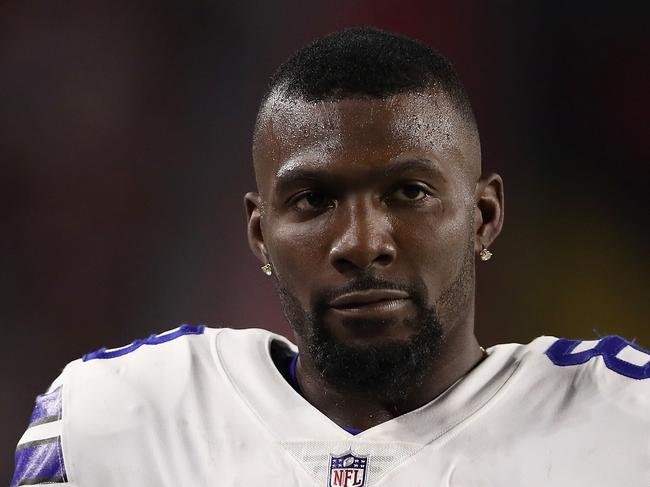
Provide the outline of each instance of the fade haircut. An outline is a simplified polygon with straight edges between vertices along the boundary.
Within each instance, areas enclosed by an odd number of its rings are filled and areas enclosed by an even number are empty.
[[[468,96],[457,74],[451,64],[442,54],[415,40],[371,27],[349,28],[330,34],[295,52],[272,76],[261,103],[256,126],[256,132],[267,99],[276,94],[288,98],[300,99],[308,102],[333,101],[349,98],[385,98],[405,92],[423,92],[429,90],[435,93],[444,92],[468,122],[475,126],[475,119]]]

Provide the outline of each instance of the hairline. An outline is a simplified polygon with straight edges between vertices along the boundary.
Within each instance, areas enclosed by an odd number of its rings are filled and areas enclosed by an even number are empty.
[[[252,147],[254,155],[257,137],[263,121],[268,114],[269,100],[274,99],[273,102],[281,100],[301,102],[312,105],[319,103],[336,103],[348,100],[376,100],[380,101],[389,99],[394,96],[405,95],[423,95],[428,92],[437,97],[441,96],[447,99],[453,109],[461,115],[461,119],[476,133],[476,139],[481,140],[475,115],[468,101],[462,100],[439,82],[428,83],[418,87],[408,88],[381,96],[375,96],[362,93],[351,93],[338,96],[330,96],[311,98],[300,93],[295,93],[288,89],[286,82],[273,87],[266,91],[260,103],[255,119],[253,131],[253,142]]]

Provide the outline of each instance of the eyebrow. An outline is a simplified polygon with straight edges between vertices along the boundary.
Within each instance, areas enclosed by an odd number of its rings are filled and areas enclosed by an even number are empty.
[[[431,174],[444,180],[445,179],[439,164],[434,161],[427,158],[418,157],[396,161],[391,163],[382,169],[383,174],[387,176],[410,171],[417,171]]]
[[[335,179],[327,169],[326,167],[320,166],[319,168],[311,167],[312,163],[293,160],[281,166],[276,173],[277,187],[283,187],[290,186],[296,183],[306,181],[326,181]],[[441,169],[437,163],[429,159],[420,157],[416,157],[392,162],[385,166],[371,170],[368,177],[373,178],[380,176],[393,176],[401,173],[410,172],[417,172],[426,173],[439,179],[446,181]]]

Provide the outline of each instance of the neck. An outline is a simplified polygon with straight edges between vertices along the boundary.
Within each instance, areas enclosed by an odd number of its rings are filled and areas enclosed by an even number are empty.
[[[308,354],[301,353],[297,366],[296,375],[303,396],[315,407],[340,426],[364,430],[419,408],[437,397],[479,363],[485,356],[470,326],[456,326],[446,337],[444,347],[431,363],[431,371],[421,384],[414,385],[405,395],[403,399],[396,402],[382,397],[338,391],[336,386],[326,381],[322,376]]]

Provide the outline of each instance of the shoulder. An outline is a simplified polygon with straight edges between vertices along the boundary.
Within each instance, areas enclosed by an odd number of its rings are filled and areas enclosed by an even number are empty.
[[[218,374],[216,367],[220,347],[216,344],[227,338],[227,349],[245,356],[247,346],[264,341],[274,334],[264,330],[252,329],[210,328],[202,325],[198,326],[183,325],[174,329],[137,340],[126,346],[111,349],[103,348],[82,357],[66,366],[65,391],[64,399],[69,405],[67,412],[74,415],[73,403],[88,409],[87,401],[96,402],[96,397],[111,398],[118,397],[144,401],[148,404],[163,404],[167,408],[181,400],[189,387],[199,387],[207,381],[213,381]]]
[[[69,374],[79,375],[105,373],[117,375],[125,379],[135,379],[141,376],[145,380],[154,377],[165,376],[168,381],[185,376],[189,371],[214,363],[214,354],[218,353],[215,342],[226,340],[230,348],[237,347],[243,350],[253,344],[264,343],[277,335],[263,329],[254,329],[210,328],[203,325],[194,326],[182,325],[176,328],[142,339],[138,339],[127,345],[111,349],[104,347],[85,355],[80,359],[68,364]]]
[[[596,363],[601,362],[609,371],[631,379],[642,381],[650,378],[650,352],[635,343],[618,336],[608,336],[595,340],[574,340],[561,338],[557,339],[546,349],[545,354],[551,362],[557,366],[575,366],[588,363],[596,358]]]
[[[607,336],[596,339],[569,339],[550,336],[541,336],[526,344],[506,344],[496,345],[488,350],[500,353],[508,353],[520,361],[537,361],[551,364],[557,367],[567,367],[571,370],[578,370],[582,373],[588,370],[597,375],[613,375],[639,381],[650,379],[650,351],[633,342],[618,336]],[[647,383],[650,388],[650,380]]]
[[[555,396],[564,396],[574,398],[587,397],[597,401],[599,397],[610,403],[624,402],[638,410],[638,414],[647,417],[647,409],[650,405],[650,352],[635,343],[618,336],[608,336],[596,339],[583,340],[542,336],[525,345],[515,344],[497,345],[488,351],[497,354],[508,355],[517,362],[520,387],[538,393],[544,391]]]
[[[81,407],[87,401],[93,402],[100,397],[120,397],[124,399],[146,396],[152,398],[166,394],[182,386],[191,376],[193,370],[209,360],[211,334],[220,332],[201,326],[183,325],[174,329],[142,339],[138,339],[127,345],[115,348],[103,347],[68,364],[64,372],[64,401],[69,414],[76,404]]]
[[[206,391],[224,391],[226,386],[219,373],[216,342],[221,335],[231,337],[228,342],[230,348],[240,347],[242,353],[249,342],[264,342],[274,335],[268,331],[251,329],[245,330],[183,325],[171,330],[136,340],[128,345],[116,348],[102,348],[68,364],[45,394],[38,396],[28,428],[19,441],[16,453],[16,468],[12,485],[64,482],[77,479],[85,463],[92,462],[91,456],[99,457],[98,451],[117,456],[115,448],[130,448],[135,453],[143,441],[172,424],[194,415],[207,403],[214,400]],[[86,454],[90,456],[83,462],[78,461]]]

